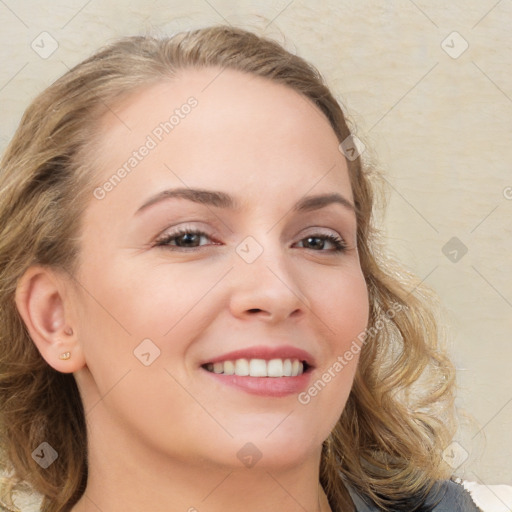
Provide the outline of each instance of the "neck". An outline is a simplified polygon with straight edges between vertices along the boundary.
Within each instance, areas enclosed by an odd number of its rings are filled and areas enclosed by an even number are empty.
[[[223,512],[241,510],[252,512],[264,510],[279,510],[283,512],[331,512],[328,501],[319,483],[319,453],[303,461],[284,468],[276,464],[271,466],[263,464],[263,460],[252,468],[221,466],[201,460],[179,459],[161,454],[138,441],[136,436],[130,436],[121,429],[103,428],[95,421],[96,428],[88,428],[88,481],[86,491],[71,512],[119,512],[139,512],[146,509],[155,512]]]

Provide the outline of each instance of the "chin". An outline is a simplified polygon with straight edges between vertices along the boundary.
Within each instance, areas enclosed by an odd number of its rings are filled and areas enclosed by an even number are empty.
[[[232,443],[235,447],[235,465],[239,467],[242,466],[273,470],[282,470],[296,468],[301,465],[318,457],[321,451],[322,440],[316,441],[316,435],[302,435],[297,432],[288,433],[288,435],[279,435],[275,432],[269,435],[267,431],[263,434],[243,437],[243,441],[236,440]]]

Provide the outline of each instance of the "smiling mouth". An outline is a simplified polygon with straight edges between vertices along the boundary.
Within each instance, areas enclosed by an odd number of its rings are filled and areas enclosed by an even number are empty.
[[[212,363],[207,363],[201,366],[206,370],[215,374],[234,375],[244,377],[269,377],[273,378],[290,377],[296,377],[308,371],[310,367],[306,362],[298,359],[283,359],[277,358],[269,360],[253,358],[253,359],[240,358],[235,360],[230,360]]]

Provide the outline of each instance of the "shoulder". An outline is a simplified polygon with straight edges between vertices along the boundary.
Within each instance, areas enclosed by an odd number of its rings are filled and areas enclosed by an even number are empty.
[[[409,501],[406,508],[402,508],[402,510],[415,510],[418,512],[483,512],[473,501],[469,492],[460,484],[451,480],[436,481],[436,483],[428,495],[423,505],[418,508]],[[375,505],[349,487],[347,487],[354,503],[356,512],[379,512],[380,509]]]
[[[461,484],[451,480],[443,481],[437,483],[429,494],[425,503],[425,511],[440,512],[450,512],[454,511],[469,512],[481,512],[481,509],[477,507],[470,494]]]

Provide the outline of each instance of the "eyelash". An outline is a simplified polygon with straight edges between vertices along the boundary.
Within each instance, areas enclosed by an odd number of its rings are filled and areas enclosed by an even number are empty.
[[[184,228],[171,233],[166,234],[157,240],[154,245],[157,247],[171,248],[171,250],[182,250],[186,251],[191,250],[195,250],[202,246],[190,247],[182,247],[169,243],[183,236],[188,235],[205,236],[211,240],[213,239],[209,235],[202,231],[194,229],[188,229]],[[339,236],[332,234],[323,234],[319,233],[307,236],[298,241],[301,242],[308,239],[314,238],[326,240],[333,244],[334,248],[329,250],[320,250],[314,252],[327,252],[340,253],[345,251],[348,247],[345,241]],[[216,241],[213,245],[220,245]]]
[[[308,235],[299,241],[303,241],[312,238],[316,238],[326,240],[332,243],[334,247],[333,249],[316,251],[317,252],[329,252],[340,253],[345,251],[348,247],[345,241],[339,236],[332,234],[325,234],[317,233],[319,234]]]

